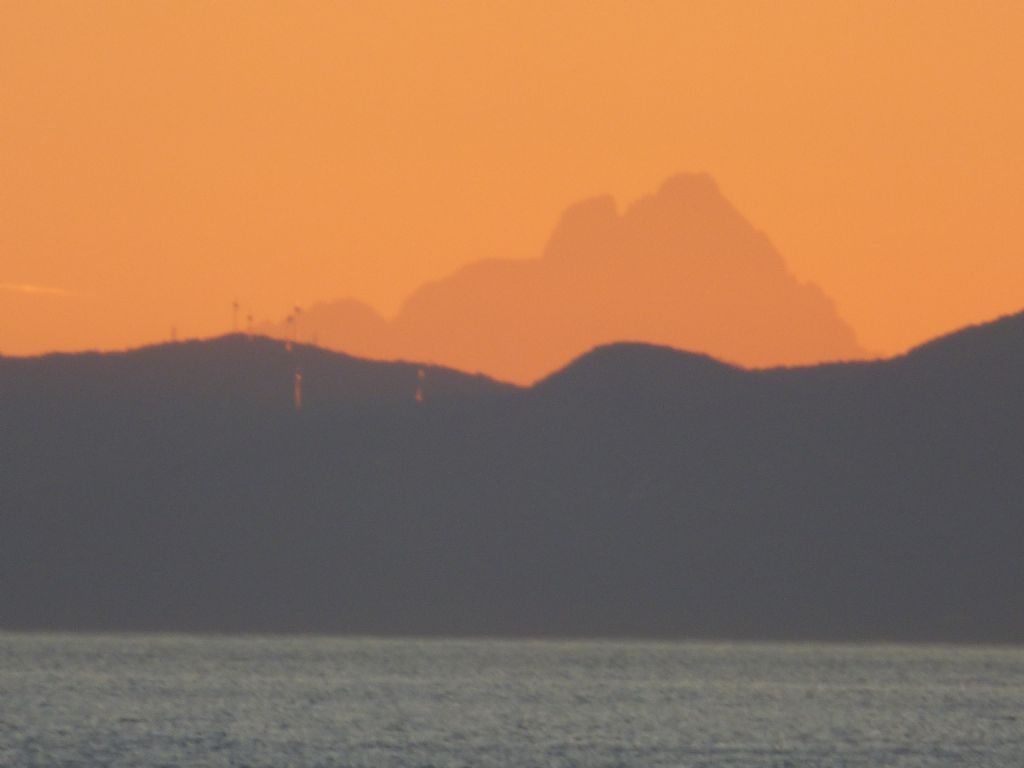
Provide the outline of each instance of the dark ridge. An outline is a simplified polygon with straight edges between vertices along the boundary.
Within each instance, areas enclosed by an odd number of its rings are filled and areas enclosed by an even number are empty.
[[[741,369],[719,361],[708,355],[682,351],[665,346],[638,342],[620,342],[612,344],[598,346],[536,384],[535,388],[542,389],[567,383],[595,384],[609,376],[629,376],[635,371],[641,375],[630,377],[639,382],[651,378],[650,374],[655,373],[673,378],[731,377],[737,374]]]
[[[113,353],[0,359],[0,628],[329,632],[403,634],[687,637],[1024,642],[1024,576],[1018,549],[1024,530],[1024,314],[951,334],[892,361],[747,371],[701,356],[640,343],[600,346],[529,390],[412,362],[371,362],[310,347],[242,335]],[[302,409],[294,405],[295,370],[302,372]]]
[[[938,359],[944,356],[953,362],[966,358],[993,360],[998,357],[1019,348],[1024,341],[1024,312],[1002,316],[990,322],[972,325],[929,341],[911,350],[905,357],[913,359]],[[1011,354],[1010,359],[1016,357]]]

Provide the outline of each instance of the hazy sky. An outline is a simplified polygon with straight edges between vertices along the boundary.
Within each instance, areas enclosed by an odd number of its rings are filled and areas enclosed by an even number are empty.
[[[417,286],[482,257],[537,257],[564,207],[579,199],[606,192],[625,202],[647,193],[676,171],[707,171],[734,205],[772,240],[798,278],[819,284],[869,349],[890,353],[954,327],[1024,308],[1024,98],[1024,4],[1017,2],[598,2],[263,2],[59,2],[10,0],[0,3],[0,351],[7,354],[130,344],[230,330],[233,298],[259,318],[279,319],[292,307],[351,295],[389,313]]]

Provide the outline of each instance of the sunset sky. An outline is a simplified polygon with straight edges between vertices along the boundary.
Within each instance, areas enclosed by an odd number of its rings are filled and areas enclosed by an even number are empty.
[[[537,258],[565,208],[580,199],[610,193],[624,206],[679,172],[707,172],[732,205],[768,236],[797,279],[818,284],[867,350],[887,355],[956,327],[1024,308],[1024,2],[602,2],[597,0],[492,2],[63,2],[8,0],[0,4],[0,354],[32,354],[54,349],[111,348],[229,331],[234,298],[258,320],[279,320],[292,308],[351,296],[391,315],[416,288],[480,258]]]

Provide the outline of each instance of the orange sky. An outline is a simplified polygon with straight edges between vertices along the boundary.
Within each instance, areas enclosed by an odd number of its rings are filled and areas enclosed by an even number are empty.
[[[12,0],[0,4],[0,352],[8,354],[128,345],[229,330],[235,296],[260,319],[280,319],[290,307],[351,296],[390,314],[419,285],[483,257],[536,258],[565,207],[582,198],[610,192],[622,203],[637,199],[678,171],[707,171],[735,207],[769,237],[799,279],[819,284],[868,349],[889,353],[958,326],[1024,308],[1024,98],[1024,4],[1017,2],[597,2],[263,2],[60,2]]]

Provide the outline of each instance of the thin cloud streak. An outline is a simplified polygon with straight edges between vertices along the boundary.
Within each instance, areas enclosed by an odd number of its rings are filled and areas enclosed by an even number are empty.
[[[0,283],[0,290],[10,292],[32,295],[68,297],[78,295],[77,293],[60,287],[31,284]]]

